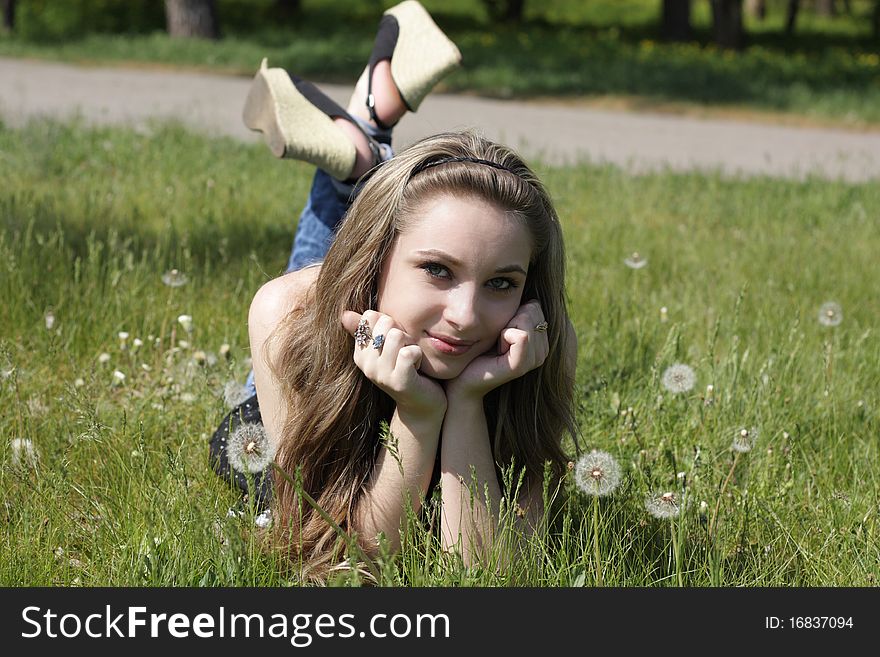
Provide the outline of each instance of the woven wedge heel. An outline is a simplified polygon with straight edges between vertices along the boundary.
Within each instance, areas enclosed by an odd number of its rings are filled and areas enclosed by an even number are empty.
[[[443,33],[420,3],[416,0],[407,0],[385,11],[379,27],[369,63],[367,105],[371,118],[380,128],[389,129],[377,117],[375,111],[375,101],[372,91],[372,74],[376,63],[385,59],[390,60],[392,78],[407,108],[411,111],[416,111],[425,97],[440,80],[460,65],[462,57],[456,45]]]
[[[306,161],[325,171],[338,180],[345,180],[350,177],[356,161],[356,148],[348,137],[333,121],[333,117],[343,117],[353,121],[346,111],[309,83],[289,74],[282,68],[268,68],[265,58],[253,81],[245,102],[242,119],[248,128],[262,133],[267,144],[275,156]],[[374,142],[368,137],[372,149]]]

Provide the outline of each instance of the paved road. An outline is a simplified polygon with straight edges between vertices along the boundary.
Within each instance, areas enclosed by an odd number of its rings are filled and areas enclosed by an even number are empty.
[[[403,118],[396,132],[397,148],[424,136],[448,129],[477,128],[485,135],[518,148],[525,156],[559,164],[585,160],[613,163],[637,172],[668,167],[677,170],[718,169],[730,175],[767,175],[799,178],[809,174],[855,182],[880,178],[880,134],[824,129],[795,128],[722,120],[706,120],[657,114],[615,112],[553,104],[506,101],[436,93],[425,100],[419,112]],[[37,114],[58,117],[77,115],[92,123],[138,123],[154,118],[177,118],[207,133],[227,135],[249,141],[260,138],[243,127],[240,114],[250,79],[211,74],[118,68],[90,68],[63,64],[0,58],[0,115],[9,125],[18,126]],[[324,91],[344,106],[351,88],[333,85],[320,85]]]

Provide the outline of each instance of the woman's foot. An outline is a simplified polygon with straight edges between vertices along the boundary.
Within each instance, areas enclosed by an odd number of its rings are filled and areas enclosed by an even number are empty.
[[[372,117],[368,107],[370,65],[366,66],[355,87],[347,108],[348,112],[369,124],[377,129],[382,130],[384,126],[393,126],[406,114],[407,108],[392,78],[390,60],[385,59],[376,63],[372,72],[372,90],[374,101],[374,111],[382,127]]]
[[[383,112],[388,112],[389,117],[397,116],[396,103],[402,102],[405,110],[416,111],[424,98],[440,80],[460,65],[461,55],[455,44],[442,32],[422,5],[416,0],[406,0],[385,11],[380,22],[368,67],[366,105],[371,121],[381,129],[389,129],[397,119],[390,118],[391,123],[383,118]],[[388,62],[388,75],[377,75],[377,67]]]
[[[246,126],[263,134],[269,147],[276,156],[306,161],[325,171],[338,180],[345,181],[356,179],[384,159],[382,145],[361,129],[354,118],[312,84],[288,73],[280,68],[268,68],[265,59],[255,78],[246,100],[243,116]]]

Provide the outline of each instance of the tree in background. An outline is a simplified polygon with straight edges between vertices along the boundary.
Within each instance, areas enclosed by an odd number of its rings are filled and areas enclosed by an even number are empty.
[[[686,41],[690,39],[692,35],[690,19],[691,13],[691,0],[663,0],[662,7],[662,13],[661,30],[663,38],[670,41]]]
[[[215,4],[214,0],[165,0],[167,27],[168,34],[173,37],[218,39],[220,35]]]
[[[13,31],[15,24],[15,14],[16,0],[2,0],[3,14],[3,28],[8,31]]]
[[[713,19],[713,37],[716,44],[724,48],[739,49],[743,47],[745,34],[743,26],[743,7],[742,0],[711,0]]]

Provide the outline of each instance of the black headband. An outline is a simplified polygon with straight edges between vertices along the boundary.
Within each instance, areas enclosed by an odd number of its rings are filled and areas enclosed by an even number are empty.
[[[443,164],[454,162],[469,162],[489,166],[496,169],[506,171],[518,176],[514,171],[505,166],[495,162],[478,158],[466,156],[457,156],[455,157],[446,157],[435,160],[424,162],[414,168],[410,175],[410,179],[426,169]]]

